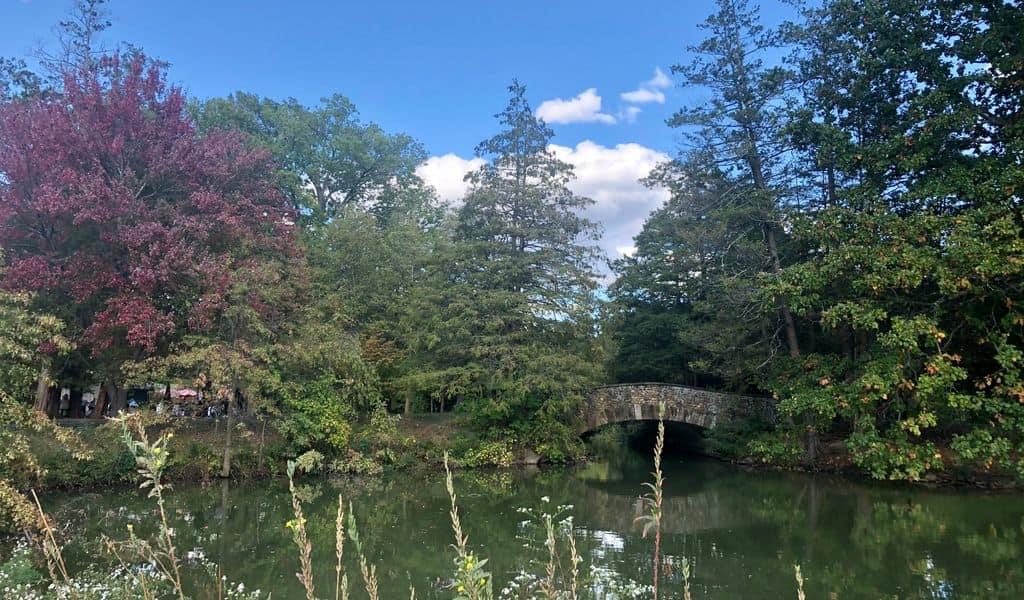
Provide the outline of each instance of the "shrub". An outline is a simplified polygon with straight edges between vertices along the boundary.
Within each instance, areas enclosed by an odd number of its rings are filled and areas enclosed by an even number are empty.
[[[383,472],[383,468],[381,464],[373,459],[353,449],[349,449],[345,457],[332,461],[329,466],[331,472],[339,474],[348,474],[377,475]]]
[[[349,423],[356,415],[350,401],[337,391],[335,382],[330,379],[321,379],[306,384],[285,398],[285,404],[288,409],[286,419],[280,424],[280,430],[289,441],[295,454],[310,449],[316,449],[329,454],[340,452],[348,447],[352,430]]]
[[[486,466],[492,466],[507,467],[512,465],[515,459],[508,442],[504,441],[485,442],[479,447],[466,452],[458,462],[459,466],[471,468]]]
[[[309,450],[296,458],[294,462],[298,470],[303,473],[310,474],[318,473],[323,469],[325,458],[323,454],[315,450]]]

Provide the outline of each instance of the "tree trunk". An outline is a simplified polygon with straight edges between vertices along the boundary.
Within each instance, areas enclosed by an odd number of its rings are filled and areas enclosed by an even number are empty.
[[[265,437],[266,420],[264,416],[260,416],[261,428],[258,451],[258,470],[262,472],[264,465],[264,455],[263,453]]]
[[[102,418],[105,413],[115,415],[120,411],[127,407],[127,390],[120,389],[116,383],[113,383],[108,380],[101,384],[94,415],[97,418]]]
[[[96,403],[93,413],[93,418],[102,419],[107,406],[110,401],[108,388],[106,382],[102,382],[97,394]]]
[[[222,465],[220,477],[227,478],[230,476],[231,464],[231,449],[233,422],[233,416],[232,403],[228,404],[226,419],[225,441],[223,450]]]
[[[413,395],[411,391],[407,391],[405,396],[404,409],[404,415],[409,417],[412,413],[412,403]]]
[[[783,316],[788,349],[791,357],[800,357],[800,350],[794,320],[787,302],[783,300],[780,303],[780,309]],[[765,225],[767,242],[773,273],[777,277],[781,272],[781,262],[779,257],[775,235],[775,227],[770,223]]]
[[[794,319],[787,301],[780,300],[780,311],[783,317],[785,333],[790,357],[796,358],[801,355]],[[781,274],[781,264],[775,232],[775,225],[770,219],[766,218],[763,228],[772,272],[776,278]],[[805,460],[811,467],[816,457],[817,436],[815,430],[813,414],[805,414],[803,421],[806,429],[805,446]],[[763,173],[760,155],[756,150],[747,157],[756,187],[760,190],[768,191],[767,184]],[[752,143],[755,138],[751,136]],[[774,205],[770,209],[774,211]]]
[[[49,362],[44,362],[41,366],[36,389],[34,409],[48,415],[49,405],[51,373]]]

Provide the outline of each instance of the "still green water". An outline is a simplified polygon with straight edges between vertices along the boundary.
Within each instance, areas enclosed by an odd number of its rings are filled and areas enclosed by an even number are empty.
[[[663,548],[669,597],[680,597],[680,561],[685,556],[693,567],[693,598],[796,598],[793,563],[802,565],[808,598],[1024,598],[1024,499],[1020,495],[894,487],[827,477],[747,471],[703,458],[667,458]],[[489,558],[498,589],[538,555],[527,547],[537,540],[518,508],[573,504],[574,528],[586,571],[595,564],[643,582],[650,580],[652,540],[642,538],[633,521],[638,509],[637,498],[651,465],[644,456],[630,453],[614,463],[595,463],[580,467],[462,473],[455,478],[464,527],[478,553]],[[379,478],[302,481],[320,595],[334,597],[334,518],[338,493],[353,504],[367,553],[379,571],[382,598],[407,598],[410,584],[421,598],[451,597],[444,587],[452,566],[451,533],[442,474],[418,475],[401,473]],[[286,486],[280,481],[175,487],[171,504],[180,552],[199,551],[222,566],[228,579],[265,591],[280,600],[304,597],[293,573],[299,568],[286,521],[291,518]],[[102,534],[123,538],[128,522],[144,533],[155,519],[150,502],[134,491],[49,496],[43,502],[67,526],[74,541],[67,550],[71,563],[81,566],[101,553],[96,539]],[[194,592],[202,598],[211,588],[192,572]],[[349,563],[350,579],[359,579],[354,563]]]

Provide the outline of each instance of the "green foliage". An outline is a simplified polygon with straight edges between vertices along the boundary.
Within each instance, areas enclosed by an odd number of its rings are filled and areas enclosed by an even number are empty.
[[[1019,102],[1009,104],[1000,74],[971,65],[1005,60],[1004,49],[990,43],[1021,17],[1006,7],[987,9],[923,0],[863,5],[837,0],[809,13],[801,57],[803,69],[813,83],[804,112],[796,114],[793,138],[828,176],[820,198],[792,217],[794,239],[809,252],[765,288],[765,297],[785,297],[805,319],[819,327],[816,353],[776,364],[778,376],[770,385],[787,415],[810,414],[822,427],[841,422],[851,429],[847,442],[857,464],[879,478],[916,479],[945,465],[935,443],[950,442],[958,460],[1024,473],[1024,412],[1020,401],[1022,325],[1018,307],[1024,298],[1024,233],[1019,215]],[[908,80],[923,82],[920,86],[899,85]],[[852,93],[836,94],[837,83]],[[978,127],[992,132],[981,137]]]
[[[802,22],[771,32],[758,23],[757,13],[741,0],[722,0],[703,26],[709,37],[691,49],[696,59],[674,69],[689,86],[710,88],[710,101],[678,111],[671,124],[686,127],[690,149],[649,178],[672,192],[669,203],[651,216],[637,240],[637,254],[617,262],[608,331],[614,351],[639,355],[616,360],[616,376],[626,380],[649,373],[767,391],[777,399],[780,418],[776,432],[736,431],[720,442],[733,454],[743,445],[766,461],[796,463],[801,446],[812,459],[818,432],[843,438],[855,464],[878,478],[916,480],[933,470],[967,466],[1024,474],[1024,316],[1024,228],[1020,216],[1024,130],[1019,91],[1024,52],[1014,31],[1024,22],[1017,3],[980,4],[917,0],[884,3],[831,0],[806,10]],[[783,63],[768,50],[789,43],[791,59]],[[639,332],[670,328],[678,343]]]
[[[349,449],[345,456],[332,460],[329,465],[329,469],[332,473],[345,474],[370,475],[380,475],[383,471],[383,466],[371,457],[365,455],[357,450]]]
[[[773,426],[769,423],[758,419],[741,419],[719,424],[705,433],[704,446],[710,455],[732,459],[741,459],[747,457],[755,451],[763,457],[772,456],[777,456],[780,449],[770,449],[765,442],[772,441]]]
[[[788,466],[797,466],[805,455],[800,440],[793,431],[784,430],[752,439],[747,442],[747,454],[769,464]]]
[[[350,207],[365,208],[384,219],[404,210],[427,194],[414,168],[427,157],[423,147],[406,134],[387,134],[378,125],[361,123],[355,106],[344,96],[335,94],[323,100],[320,106],[309,108],[292,99],[278,101],[238,91],[226,98],[212,99],[196,107],[197,119],[202,130],[235,129],[248,133],[256,144],[268,148],[281,169],[278,174],[279,184],[299,212],[315,223],[325,223]]]
[[[27,544],[22,543],[14,547],[6,561],[0,564],[0,590],[11,590],[28,589],[42,581],[44,576],[37,568],[32,559],[32,552]]]
[[[355,412],[350,402],[339,392],[337,383],[333,381],[315,381],[301,386],[296,392],[296,396],[288,395],[284,400],[287,418],[279,424],[279,429],[291,442],[296,451],[320,447],[327,451],[338,452],[348,447],[351,431],[350,421],[355,417]]]
[[[44,347],[56,352],[66,351],[71,348],[69,342],[61,336],[62,324],[51,316],[37,314],[30,309],[30,296],[0,290],[0,423],[4,423],[0,430],[0,530],[21,529],[34,526],[37,521],[36,511],[21,492],[29,485],[39,481],[46,474],[35,453],[31,451],[31,435],[45,437],[52,446],[60,449],[66,461],[72,453],[76,459],[86,455],[75,436],[27,406],[28,391],[43,367],[48,367],[51,357],[39,354],[39,348]],[[0,253],[0,276],[3,275],[3,257]]]
[[[504,130],[479,145],[476,151],[490,161],[468,177],[472,186],[455,220],[453,243],[446,254],[439,255],[442,283],[418,300],[433,314],[412,349],[424,357],[419,374],[408,382],[413,389],[450,403],[454,400],[473,425],[493,440],[509,436],[528,446],[551,445],[553,451],[562,452],[564,423],[573,418],[584,388],[597,379],[594,282],[591,264],[596,227],[579,214],[591,201],[573,194],[567,186],[573,175],[570,166],[558,160],[548,148],[553,132],[532,114],[522,86],[515,82],[510,88],[510,103],[498,116]]]
[[[515,457],[508,441],[502,440],[482,443],[479,447],[468,450],[454,462],[460,467],[473,468],[489,466],[506,467],[513,465]]]
[[[323,469],[325,456],[315,450],[310,450],[296,457],[294,462],[296,469],[302,473],[311,474],[319,473]]]
[[[776,330],[778,325],[758,306],[756,274],[764,262],[764,247],[754,223],[759,219],[743,194],[737,193],[737,185],[698,157],[665,165],[652,172],[648,184],[667,187],[672,195],[666,204],[651,214],[635,241],[637,252],[614,263],[617,278],[610,288],[611,302],[607,330],[617,349],[611,361],[620,380],[673,381],[703,385],[725,384],[735,388],[756,384],[768,358],[776,350],[777,342],[763,333]]]
[[[108,424],[104,424],[89,430],[80,431],[77,435],[83,447],[89,449],[88,456],[80,460],[68,460],[67,454],[58,447],[53,447],[50,441],[44,437],[33,440],[32,448],[40,463],[45,469],[44,483],[48,486],[60,488],[72,488],[102,485],[117,485],[134,480],[135,472],[134,458],[120,445],[120,433],[117,428]]]

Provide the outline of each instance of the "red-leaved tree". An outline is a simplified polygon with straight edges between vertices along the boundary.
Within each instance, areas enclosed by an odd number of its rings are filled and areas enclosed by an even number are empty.
[[[159,354],[188,331],[201,331],[215,324],[239,278],[258,271],[260,262],[296,254],[295,232],[289,205],[275,187],[269,153],[251,147],[238,133],[216,132],[200,138],[188,113],[183,91],[167,84],[160,68],[139,55],[103,58],[96,69],[66,76],[61,94],[0,104],[0,242],[9,265],[2,283],[6,288],[35,292],[41,308],[66,320],[71,336],[96,369],[113,374],[124,360],[137,360]],[[255,306],[261,311],[274,311],[272,306]]]

